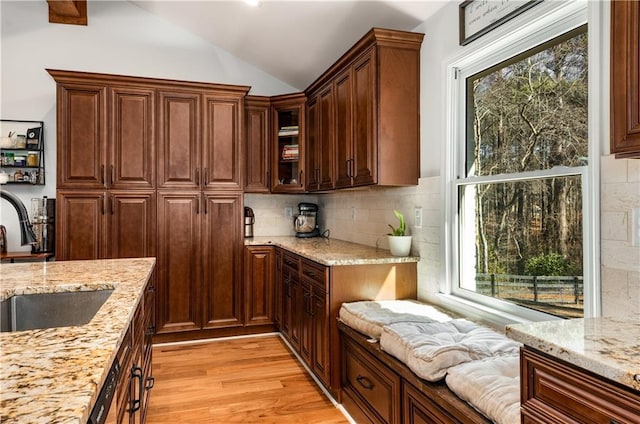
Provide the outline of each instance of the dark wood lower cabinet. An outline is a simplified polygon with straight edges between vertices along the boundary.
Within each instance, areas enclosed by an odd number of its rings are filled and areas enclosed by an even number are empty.
[[[279,329],[284,337],[318,379],[339,402],[341,398],[340,363],[340,340],[337,323],[341,303],[360,300],[405,299],[416,298],[416,263],[355,265],[341,266],[326,266],[299,256],[285,249],[278,248],[276,268],[277,276],[276,285],[279,298],[277,302],[276,316],[280,319]]]
[[[144,424],[149,404],[150,392],[154,384],[154,378],[152,374],[152,338],[155,322],[155,298],[156,284],[154,273],[145,287],[144,294],[135,312],[134,317],[120,347],[117,358],[121,366],[121,373],[116,391],[116,400],[112,407],[116,410],[117,423]]]
[[[274,299],[275,257],[275,247],[247,246],[245,256],[245,286],[244,295],[245,315],[244,319],[245,325],[250,326],[269,324],[274,324]]]
[[[630,424],[640,422],[640,393],[607,380],[567,363],[525,346],[521,352],[522,415],[524,423],[573,423],[596,424]]]

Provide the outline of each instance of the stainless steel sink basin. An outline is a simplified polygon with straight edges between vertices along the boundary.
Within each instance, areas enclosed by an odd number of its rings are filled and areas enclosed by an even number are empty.
[[[114,290],[98,290],[96,291],[85,291],[39,294],[16,295],[0,302],[0,332],[7,332],[82,325],[89,322],[112,293]]]

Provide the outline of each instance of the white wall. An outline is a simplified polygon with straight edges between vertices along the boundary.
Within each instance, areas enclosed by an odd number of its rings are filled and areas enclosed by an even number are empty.
[[[45,70],[47,68],[231,84],[252,86],[252,94],[272,95],[293,92],[297,90],[223,50],[206,42],[183,29],[157,17],[125,1],[90,1],[88,5],[88,26],[52,24],[48,23],[48,10],[46,1],[4,1],[0,2],[0,30],[1,69],[0,118],[6,119],[44,120],[46,186],[3,186],[8,190],[19,196],[28,208],[31,197],[55,196],[55,144],[56,140],[55,105],[55,83]],[[9,250],[30,250],[19,245],[17,217],[13,208],[3,199],[0,203],[0,222],[7,227]]]

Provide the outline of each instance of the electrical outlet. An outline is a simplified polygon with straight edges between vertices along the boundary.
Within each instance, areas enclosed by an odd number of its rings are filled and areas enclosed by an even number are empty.
[[[414,209],[414,227],[417,228],[422,228],[422,209],[421,207],[417,207],[415,208]]]
[[[356,207],[353,207],[352,205],[351,212],[351,219],[355,221],[356,219]]]
[[[293,215],[293,211],[291,207],[285,207],[284,210],[284,214],[285,218],[291,219]]]
[[[632,232],[631,236],[632,246],[640,247],[640,208],[632,208],[631,227],[631,232]]]

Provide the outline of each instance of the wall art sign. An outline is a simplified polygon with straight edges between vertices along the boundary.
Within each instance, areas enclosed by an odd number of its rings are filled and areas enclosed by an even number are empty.
[[[485,34],[528,9],[541,2],[543,0],[466,0],[460,4],[459,9],[460,41],[460,45],[465,45]]]

